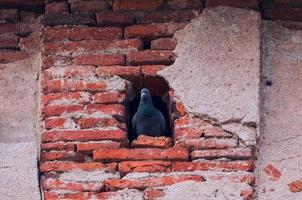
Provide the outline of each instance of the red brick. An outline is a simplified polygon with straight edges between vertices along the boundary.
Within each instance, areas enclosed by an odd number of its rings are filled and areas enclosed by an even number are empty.
[[[86,77],[90,77],[94,76],[95,67],[93,66],[67,66],[65,67],[52,67],[44,71],[44,74],[45,78],[51,79],[60,78],[70,78],[74,77],[79,78]]]
[[[167,176],[155,177],[146,178],[132,179],[110,179],[105,181],[105,186],[107,190],[119,190],[127,188],[132,189],[138,189],[140,190],[145,189],[149,187],[156,187],[172,185],[180,182],[189,181],[193,181],[200,182],[204,180],[205,179],[201,176],[197,175],[189,175],[173,176],[165,175]]]
[[[61,194],[57,192],[48,191],[44,191],[44,196],[45,200],[79,200],[94,199],[98,199],[99,194],[104,194],[102,193],[97,194],[94,192],[77,192]],[[106,195],[105,197],[107,198]],[[103,200],[102,197],[101,199]]]
[[[252,160],[248,160],[248,161],[210,161],[190,162],[176,162],[172,164],[172,171],[206,171],[213,170],[232,171],[253,171],[254,167],[253,161]]]
[[[292,182],[289,184],[288,183],[289,189],[290,191],[294,193],[301,192],[302,190],[302,180],[299,180]]]
[[[90,171],[107,170],[111,172],[115,172],[117,168],[117,164],[115,163],[104,164],[99,162],[79,163],[70,162],[60,161],[56,161],[54,162],[45,162],[40,164],[40,172],[44,173],[53,171],[58,172],[63,172],[77,170]]]
[[[207,177],[207,180],[218,181],[230,181],[234,183],[246,183],[250,185],[253,185],[255,182],[255,175],[252,173],[245,175],[238,174],[234,173],[230,174],[232,175],[212,175]]]
[[[59,151],[63,150],[66,151],[75,151],[75,144],[69,143],[58,142],[56,143],[45,143],[41,144],[41,149],[44,151],[48,151],[52,150]]]
[[[84,106],[82,105],[56,105],[52,106],[45,106],[42,110],[43,117],[46,118],[53,116],[59,116],[63,113],[65,112],[70,113],[83,110],[84,108]]]
[[[276,181],[280,179],[281,175],[282,175],[281,172],[272,165],[268,165],[263,169],[266,174],[270,176],[270,180]]]
[[[109,104],[112,103],[123,103],[125,101],[126,97],[127,96],[123,93],[115,92],[106,92],[104,93],[97,93],[92,96],[92,99],[93,103]]]
[[[67,141],[75,141],[79,142],[81,141],[102,140],[103,140],[125,141],[127,138],[126,132],[125,132],[121,130],[74,130],[70,131],[48,131],[43,133],[42,136],[42,141],[45,142]]]
[[[187,111],[183,103],[178,101],[175,103],[175,108],[177,112],[178,112],[180,116],[183,116],[187,114]]]
[[[158,39],[151,41],[151,49],[156,50],[174,50],[176,46],[176,40],[172,38],[158,38]]]
[[[74,59],[74,64],[81,65],[101,65],[106,66],[106,65],[110,66],[115,65],[124,65],[125,63],[125,56],[121,54],[95,54],[93,55],[86,55],[76,56]]]
[[[187,23],[163,23],[159,24],[155,24],[139,25],[135,25],[125,28],[125,38],[143,38],[147,40],[150,40],[158,38],[167,37],[171,37],[176,31],[184,28],[186,24]]]
[[[252,153],[251,149],[245,148],[229,148],[231,149],[207,150],[197,150],[193,151],[190,155],[193,160],[198,159],[210,159],[225,158],[241,160],[247,159],[251,159],[252,157]]]
[[[220,138],[231,138],[233,135],[222,130],[221,128],[217,127],[213,127],[209,128],[205,128],[204,131],[204,136],[207,138],[215,137]]]
[[[155,23],[176,22],[184,22],[189,21],[194,18],[198,16],[200,14],[200,10],[161,10],[163,11],[158,11],[152,12],[148,14],[141,19],[138,20],[138,23],[142,23],[146,24]]]
[[[81,128],[82,129],[87,129],[97,127],[105,127],[112,126],[117,127],[123,130],[126,130],[126,128],[125,124],[117,121],[116,119],[112,118],[104,118],[96,117],[98,118],[91,117],[87,117],[85,118],[77,119],[76,122]]]
[[[97,182],[93,183],[82,183],[66,181],[63,181],[59,179],[47,179],[42,181],[42,186],[44,190],[60,190],[79,191],[98,191],[98,192],[103,190],[103,184],[102,182],[98,183]]]
[[[168,65],[172,64],[175,60],[175,59],[174,55],[172,51],[164,50],[144,50],[146,51],[131,52],[127,54],[127,64],[130,65],[158,65],[156,64]]]
[[[0,63],[8,63],[20,61],[26,59],[28,59],[31,55],[31,54],[23,52],[0,52]]]
[[[45,119],[44,124],[45,129],[49,130],[47,129],[58,128],[62,128],[60,129],[64,128],[64,124],[66,123],[67,119],[65,118],[47,118],[49,119]]]
[[[176,148],[164,149],[146,148],[144,149],[109,149],[95,150],[93,153],[93,159],[96,161],[107,161],[105,162],[112,161],[119,161],[136,160],[134,161],[143,160],[157,160],[178,161],[183,161],[188,160],[189,156],[187,150],[183,149],[174,149]]]
[[[88,1],[76,0],[72,0],[70,3],[71,7],[71,11],[74,12],[91,12],[104,11],[109,9],[109,6],[107,2],[105,1],[96,0]]]
[[[164,136],[160,137],[154,137],[143,135],[139,135],[137,139],[132,141],[131,146],[134,148],[161,148],[165,149],[171,147],[173,144],[173,142],[171,138],[165,137]]]
[[[296,8],[269,8],[265,9],[263,13],[263,17],[266,19],[275,20],[287,20],[298,21],[302,21],[302,8],[300,7]]]
[[[175,140],[193,139],[197,139],[201,137],[202,137],[203,133],[202,130],[198,129],[199,128],[183,127],[179,127],[181,128],[176,128],[175,131],[174,136]]]
[[[238,146],[238,141],[235,139],[219,139],[215,138],[207,139],[202,138],[198,139],[189,139],[185,141],[184,140],[185,147],[191,150],[198,150],[215,149],[220,149],[233,148]]]
[[[95,26],[96,24],[95,16],[94,13],[75,13],[77,14],[69,13],[49,13],[51,14],[46,14],[44,17],[44,25],[47,26],[67,25],[84,25]]]
[[[121,39],[123,35],[123,32],[121,28],[111,27],[100,28],[94,27],[86,27],[78,26],[76,27],[51,27],[45,28],[43,35],[45,41],[49,41],[51,42],[56,41],[67,40],[66,39],[75,41],[84,40],[104,40]]]
[[[96,80],[91,81],[87,80],[79,80],[67,79],[63,79],[47,80],[47,79],[43,81],[43,89],[44,93],[61,92],[69,92],[86,91],[101,92],[106,90],[107,88],[107,84],[105,81],[101,80],[95,81]]]
[[[71,151],[52,151],[48,152],[41,152],[40,159],[42,162],[46,161],[61,160],[65,160],[77,162],[84,162],[85,160],[85,156],[81,154],[76,153]]]
[[[112,104],[108,105],[96,104],[89,104],[85,109],[86,112],[89,113],[99,111],[106,114],[117,117],[122,118],[126,115],[125,114],[124,106],[119,104]]]
[[[86,92],[68,92],[64,93],[55,93],[47,94],[42,96],[42,102],[44,106],[48,105],[49,104],[60,104],[61,102],[68,101],[79,104],[86,104],[90,102],[90,94]]]
[[[258,9],[259,7],[259,0],[207,0],[206,2],[206,6],[209,7],[221,6],[238,7],[245,8]]]
[[[76,145],[77,149],[78,152],[85,153],[92,153],[93,150],[102,149],[106,149],[106,148],[110,149],[114,149],[122,147],[124,145],[121,142],[107,141],[103,142],[95,142],[79,143]]]
[[[2,21],[16,23],[18,20],[18,10],[16,9],[0,9],[0,22],[4,22]]]
[[[162,0],[143,1],[140,0],[116,0],[113,5],[113,10],[116,11],[127,11],[131,10],[136,11],[151,11],[156,9],[160,7],[164,4],[164,1]]]
[[[18,49],[19,47],[19,37],[13,34],[0,34],[0,49]]]
[[[99,76],[111,76],[115,75],[123,77],[136,77],[140,75],[140,67],[134,66],[101,66],[96,69],[96,74]]]
[[[203,120],[203,119],[196,117],[190,117],[186,115],[187,116],[180,117],[182,118],[177,119],[174,121],[175,127],[189,127],[187,126],[192,127],[201,128],[205,127],[210,126],[210,123]]]
[[[33,32],[32,27],[27,24],[21,23],[13,24],[15,23],[7,23],[5,24],[0,24],[0,34],[7,33],[14,33],[22,36],[26,36]]]
[[[72,59],[71,57],[61,56],[52,55],[50,56],[42,56],[43,69],[46,69],[53,66],[64,66],[71,65],[72,63]]]
[[[157,76],[157,72],[165,68],[165,65],[143,65],[142,67],[141,65],[141,70],[143,75],[146,76]]]
[[[68,13],[69,11],[68,2],[63,1],[61,2],[54,2],[46,4],[45,9],[45,14],[56,13]]]
[[[135,22],[135,17],[133,14],[124,12],[120,13],[112,12],[101,12],[96,14],[97,24],[100,26],[120,26],[122,27],[134,24]]]
[[[167,4],[170,9],[187,9],[194,8],[199,9],[203,8],[202,4],[200,3],[203,1],[197,0],[167,0]]]
[[[170,172],[171,170],[172,163],[167,161],[124,161],[126,162],[120,162],[118,168],[120,173],[125,174],[132,172],[146,172],[153,173],[166,172]]]
[[[29,35],[30,36],[20,38],[19,45],[20,50],[22,51],[29,52],[34,52],[32,53],[38,52],[40,51],[41,37],[39,33],[37,32]]]
[[[164,193],[163,189],[147,188],[144,192],[144,196],[146,200],[155,200],[165,196],[165,191]]]
[[[115,53],[121,53],[129,51],[135,51],[142,50],[143,48],[143,44],[142,40],[138,39],[127,39],[123,40],[105,40],[99,41],[95,40],[81,41],[73,41],[44,43],[44,53],[50,54],[63,55],[67,55],[74,54],[72,55],[86,54],[91,51],[93,51],[93,53],[99,52],[100,53],[106,53],[110,52]]]

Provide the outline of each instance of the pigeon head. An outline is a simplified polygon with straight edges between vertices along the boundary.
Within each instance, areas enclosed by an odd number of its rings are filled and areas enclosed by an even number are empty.
[[[150,93],[148,89],[144,88],[141,90],[141,101],[147,103],[152,103],[152,101]]]

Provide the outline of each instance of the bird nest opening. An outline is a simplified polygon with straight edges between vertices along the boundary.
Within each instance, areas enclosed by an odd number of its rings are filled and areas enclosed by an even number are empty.
[[[172,112],[170,104],[170,100],[169,93],[170,89],[168,84],[165,79],[159,76],[148,77],[148,78],[144,77],[143,81],[139,84],[135,81],[130,80],[131,84],[130,91],[128,91],[128,94],[125,105],[126,109],[126,118],[129,142],[130,142],[137,138],[140,133],[137,133],[137,124],[133,124],[133,119],[135,115],[138,111],[139,105],[142,99],[142,95],[141,90],[145,87],[150,93],[152,104],[156,110],[158,110],[162,116],[164,120],[164,131],[159,130],[152,133],[150,136],[163,136],[173,138],[173,131],[172,124],[173,126]],[[147,122],[145,118],[141,119],[138,123],[147,123],[147,126],[151,127],[156,126],[160,126],[160,120],[158,114],[154,121],[153,119]],[[143,134],[148,134],[147,132]]]

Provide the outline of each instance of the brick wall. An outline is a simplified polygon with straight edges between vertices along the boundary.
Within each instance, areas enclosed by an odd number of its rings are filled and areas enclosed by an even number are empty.
[[[41,182],[45,199],[108,199],[122,197],[126,188],[136,196],[143,195],[146,200],[164,196],[165,186],[189,180],[198,182],[214,180],[222,180],[249,185],[241,191],[243,199],[253,199],[254,175],[253,148],[242,143],[236,135],[223,131],[219,124],[209,119],[201,118],[188,113],[165,81],[156,75],[156,72],[173,63],[176,57],[172,52],[176,45],[173,35],[177,30],[184,28],[189,21],[199,15],[204,7],[223,5],[255,9],[260,9],[266,18],[300,20],[301,12],[295,5],[283,7],[276,2],[259,5],[258,1],[240,1],[208,0],[204,2],[197,0],[160,0],[146,1],[132,0],[84,1],[76,0],[64,1],[45,0],[45,2],[36,1],[31,4],[23,3],[18,4],[13,1],[2,2],[0,13],[0,63],[6,63],[24,59],[41,48],[42,56],[42,111],[43,133],[41,133],[41,151],[40,166]],[[127,113],[124,105],[131,97],[129,90],[137,92],[144,86],[151,89],[152,95],[162,95],[168,92],[168,107],[173,120],[173,138],[163,137],[157,138],[141,137],[129,143],[127,133]],[[38,8],[45,7],[42,41],[40,41],[38,14],[28,5],[34,5]],[[294,14],[280,15],[282,9],[295,10]]]

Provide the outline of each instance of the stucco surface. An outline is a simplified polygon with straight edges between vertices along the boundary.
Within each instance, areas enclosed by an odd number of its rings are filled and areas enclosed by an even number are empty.
[[[40,200],[40,195],[38,179],[37,158],[37,144],[28,142],[29,143],[10,143],[8,144],[0,143],[0,200]]]
[[[302,159],[301,155],[302,145],[302,58],[302,29],[290,29],[280,24],[287,24],[282,22],[272,22],[266,21],[263,25],[262,72],[261,97],[262,95],[261,110],[261,134],[259,162],[258,190],[259,200],[277,200],[282,199],[293,200],[302,199],[302,192],[294,193],[290,192],[288,184],[294,181],[302,179]],[[281,173],[280,178],[273,178],[263,170],[270,164]]]
[[[215,8],[206,8],[200,16],[196,18],[182,30],[176,33],[177,45],[175,52],[177,56],[175,63],[159,72],[159,75],[164,77],[175,91],[176,95],[182,101],[189,112],[216,120],[222,123],[238,123],[237,128],[244,129],[244,126],[251,126],[256,127],[259,121],[259,111],[258,107],[259,97],[260,51],[260,25],[261,19],[258,12],[243,9],[226,7],[217,7]],[[247,143],[255,144],[256,130],[248,133],[249,134]]]

